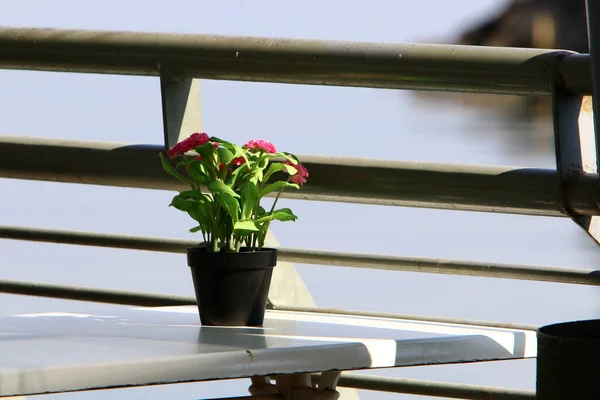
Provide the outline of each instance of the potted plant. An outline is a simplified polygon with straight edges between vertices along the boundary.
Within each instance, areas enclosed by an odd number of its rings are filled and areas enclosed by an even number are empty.
[[[267,231],[272,221],[294,221],[298,219],[289,208],[276,208],[281,193],[287,188],[299,189],[306,181],[309,173],[294,154],[277,152],[274,145],[264,140],[251,140],[241,147],[216,137],[210,137],[205,133],[195,133],[166,151],[169,159],[179,159],[175,166],[161,152],[160,157],[164,170],[175,178],[188,185],[189,189],[175,195],[170,205],[188,214],[197,223],[189,232],[201,232],[204,241],[197,247],[187,249],[187,258],[193,280],[202,325],[243,326],[262,326],[272,272],[277,262],[277,249],[264,248]],[[267,195],[276,195],[275,200],[268,211],[260,203]]]

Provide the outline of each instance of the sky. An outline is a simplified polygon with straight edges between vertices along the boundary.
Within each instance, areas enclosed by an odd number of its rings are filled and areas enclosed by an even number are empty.
[[[479,164],[500,164],[553,168],[553,154],[534,152],[509,145],[509,130],[527,134],[532,126],[518,126],[491,112],[460,105],[429,104],[408,92],[398,91],[232,82],[202,80],[201,85],[204,129],[209,133],[239,142],[258,137],[272,141],[284,150],[294,153]],[[449,42],[465,27],[503,5],[501,1],[306,1],[299,3],[268,1],[66,1],[0,0],[0,26],[15,26],[220,34],[385,42]],[[273,227],[282,246],[397,255],[594,268],[599,255],[583,235],[569,220],[288,200],[283,203],[293,208],[300,221]],[[316,266],[298,267],[319,306],[389,312],[533,323],[589,317],[597,313],[597,292],[592,288],[552,284],[350,269]],[[162,143],[162,127],[159,83],[157,78],[1,70],[0,79],[1,134],[134,143]],[[99,232],[189,238],[190,220],[167,206],[173,193],[169,192],[0,179],[0,208],[3,224]],[[0,246],[5,261],[0,266],[0,278],[183,295],[192,295],[191,282],[180,255],[23,242],[4,240]],[[531,361],[440,367],[402,368],[381,374],[532,389],[534,372]],[[189,397],[201,390],[203,396],[245,395],[247,381],[230,384],[209,383],[103,392],[76,398],[136,398],[140,393]],[[99,305],[0,294],[0,315],[45,311],[101,309]],[[360,392],[363,399],[391,398],[387,394]],[[536,126],[546,139],[551,129],[547,122]]]

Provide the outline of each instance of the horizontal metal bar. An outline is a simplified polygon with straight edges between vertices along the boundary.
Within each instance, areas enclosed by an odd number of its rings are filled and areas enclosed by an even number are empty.
[[[131,305],[145,307],[157,307],[187,305],[196,305],[196,299],[191,297],[123,291],[118,291],[107,289],[96,289],[84,287],[5,280],[0,280],[0,293],[35,296],[71,300],[95,302],[112,304]],[[508,329],[535,330],[536,326],[518,324],[456,319],[440,317],[428,317],[424,316],[366,312],[319,308],[312,308],[279,307],[275,309],[284,311],[326,313],[350,315],[432,322]]]
[[[399,271],[459,275],[565,283],[600,286],[600,274],[596,271],[571,268],[562,268],[535,266],[528,266],[421,258],[309,250],[279,248],[279,260],[298,263]],[[144,237],[128,235],[118,235],[7,226],[0,226],[0,238],[82,245],[180,253],[185,253],[186,249],[199,245],[194,241],[155,237]]]
[[[264,395],[251,395],[247,396],[229,397],[223,397],[208,399],[200,399],[203,400],[284,400],[284,396],[280,394],[266,394]]]
[[[365,87],[395,89],[442,90],[530,95],[549,95],[554,81],[579,94],[592,94],[589,56],[585,55],[574,57],[574,53],[564,51],[447,45],[374,43],[208,35],[47,29],[0,27],[0,68],[75,72],[147,75],[158,76],[161,71],[174,76],[249,81]],[[559,62],[559,77],[549,76],[551,69],[548,64]]]
[[[284,197],[299,199],[458,210],[521,214],[560,217],[567,216],[559,188],[559,176],[555,170],[547,169],[388,161],[357,158],[314,156],[300,156],[310,172],[310,180],[300,191],[284,191]],[[159,145],[129,145],[113,143],[0,135],[0,177],[10,178],[168,190],[182,190],[188,188],[164,172],[158,160],[158,152],[165,150]],[[575,213],[582,215],[600,215],[597,202],[600,179],[595,173],[571,176],[564,198]]]
[[[535,400],[536,396],[535,391],[530,391],[473,385],[446,383],[431,381],[400,378],[384,377],[351,373],[342,373],[337,386],[365,390],[380,391],[387,392],[409,394],[424,396],[450,398],[476,400]],[[314,383],[318,383],[320,378],[319,374],[312,374],[311,377]]]
[[[289,262],[373,269],[402,271],[443,274],[485,277],[565,283],[600,286],[600,273],[597,271],[572,268],[562,268],[538,266],[527,266],[480,262],[471,262],[428,258],[363,254],[308,250],[292,249],[282,249],[282,258]]]
[[[14,281],[8,280],[0,280],[0,292],[13,294],[73,300],[114,304],[131,305],[146,307],[190,305],[196,304],[196,298],[190,297],[152,294],[89,288],[83,287],[27,282]]]
[[[510,323],[504,322],[481,320],[476,320],[453,318],[445,317],[390,313],[374,312],[358,310],[350,310],[334,308],[314,307],[288,306],[271,306],[271,309],[282,311],[329,314],[333,314],[353,316],[408,320],[426,322],[433,322],[459,325],[482,326],[494,328],[507,329],[526,330],[533,331],[537,330],[538,326],[527,324]]]
[[[187,248],[198,246],[198,241],[185,240],[169,238],[155,237],[146,237],[130,235],[122,235],[98,233],[23,227],[0,225],[0,238],[8,239],[66,244],[125,249],[152,251],[174,253],[185,253]]]

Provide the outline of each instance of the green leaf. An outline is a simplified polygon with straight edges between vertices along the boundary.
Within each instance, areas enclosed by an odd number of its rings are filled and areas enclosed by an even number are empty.
[[[268,213],[261,217],[256,219],[255,222],[256,224],[266,222],[270,220],[287,221],[294,221],[298,219],[289,208],[283,208],[273,211],[272,213]]]
[[[251,217],[257,202],[259,200],[258,197],[259,191],[256,178],[252,178],[247,182],[243,185],[241,192],[241,198],[242,208],[241,219],[247,219]]]
[[[248,232],[256,232],[260,231],[260,230],[252,220],[242,220],[244,221],[239,221],[234,224],[234,228],[233,229],[236,234]]]
[[[290,166],[290,165],[277,162],[278,163],[272,163],[266,173],[264,179],[264,181],[268,181],[269,179],[274,173],[285,170],[286,173],[290,175],[294,175],[297,173],[297,169],[293,166]]]
[[[245,156],[245,151],[240,147],[230,142],[221,139],[216,137],[212,137],[211,136],[210,141],[217,142],[219,142],[223,147],[227,149],[233,154],[233,158],[240,156],[244,156],[247,162],[247,158]]]
[[[182,198],[183,199],[204,199],[204,195],[200,190],[194,189],[192,190],[182,191],[178,196]]]
[[[187,211],[190,216],[191,217],[202,225],[202,224],[209,225],[211,220],[210,205],[209,203],[205,198],[204,200],[194,201]]]
[[[259,182],[263,182],[264,171],[267,167],[269,165],[269,161],[267,157],[260,157],[253,163],[252,168],[252,176],[256,178]]]
[[[247,172],[249,167],[247,163],[245,163],[240,166],[234,170],[230,177],[229,176],[228,182],[232,187],[236,185],[237,181],[243,177],[245,172]]]
[[[270,193],[276,191],[280,190],[283,188],[290,187],[294,188],[299,189],[299,185],[291,183],[284,181],[278,181],[264,187],[259,194],[259,198],[261,198]]]
[[[202,225],[199,225],[197,226],[188,230],[192,233],[193,233],[204,230]]]
[[[199,162],[199,161],[192,158],[187,158],[183,160],[182,160],[176,164],[176,167],[179,168],[179,167],[189,165],[195,162]]]
[[[226,148],[220,146],[217,150],[219,161],[226,164],[229,164],[234,157],[232,152]]]
[[[240,207],[238,202],[236,198],[227,193],[214,193],[215,200],[220,206],[224,208],[231,217],[232,220],[235,224],[239,219]]]
[[[189,209],[194,203],[193,201],[189,201],[185,198],[180,195],[177,195],[173,197],[172,201],[169,206],[175,207],[177,209],[181,211],[187,212]]]
[[[268,180],[271,176],[271,175],[284,169],[286,165],[282,163],[276,162],[275,163],[271,163],[264,176],[264,181],[268,181]]]
[[[165,159],[163,154],[159,153],[160,160],[164,170],[169,174],[176,178],[182,182],[187,184],[191,184],[190,182],[177,172],[173,166]]]
[[[237,198],[241,197],[232,189],[232,188],[221,181],[216,180],[211,182],[210,182],[207,187],[214,194],[227,194],[232,197]]]
[[[288,173],[290,175],[295,175],[297,173],[297,169],[295,167],[285,164],[284,165],[287,174]]]
[[[215,151],[214,147],[213,147],[212,143],[208,142],[203,145],[196,148],[196,150],[202,158],[203,161],[210,162],[213,160],[213,155]]]
[[[192,179],[193,179],[199,183],[199,184],[206,185],[210,182],[210,178],[209,176],[206,172],[204,167],[199,163],[194,163],[196,164],[191,164],[188,169],[188,173]]]
[[[262,155],[270,159],[279,158],[279,159],[283,158],[293,163],[294,164],[298,164],[299,162],[298,158],[292,154],[291,153],[279,152],[280,153],[266,154]]]
[[[297,164],[300,162],[298,158],[294,155],[290,153],[284,152],[281,153],[281,155],[291,161],[292,163]]]

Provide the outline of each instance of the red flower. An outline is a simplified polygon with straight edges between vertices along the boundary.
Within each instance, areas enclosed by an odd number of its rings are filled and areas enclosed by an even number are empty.
[[[256,140],[251,140],[243,146],[246,149],[257,149],[257,150],[266,152],[271,154],[276,153],[276,149],[274,145],[271,143],[267,141],[259,139],[254,139]]]
[[[230,165],[236,167],[238,167],[244,164],[245,164],[246,160],[245,161],[244,157],[238,157],[231,160]]]
[[[169,158],[173,158],[174,157],[185,153],[198,147],[203,145],[209,141],[209,136],[205,133],[193,133],[191,136],[173,146],[167,153]]]
[[[309,176],[308,170],[301,164],[299,163],[294,165],[291,161],[287,161],[283,163],[289,165],[293,167],[298,171],[296,173],[290,176],[290,181],[301,186],[307,182],[306,178]]]

